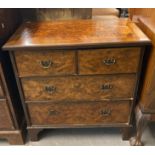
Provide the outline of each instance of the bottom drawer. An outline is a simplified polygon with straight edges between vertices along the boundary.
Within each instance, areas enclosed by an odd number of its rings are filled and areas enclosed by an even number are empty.
[[[130,101],[110,101],[105,102],[99,102],[93,103],[95,102],[81,103],[31,103],[27,104],[32,125],[48,125],[52,126],[57,125],[85,125],[83,124],[90,125],[94,125],[117,123],[127,123],[129,122],[130,114],[130,108],[131,104]]]
[[[10,113],[7,105],[6,101],[0,101],[0,129],[13,129],[14,128]]]

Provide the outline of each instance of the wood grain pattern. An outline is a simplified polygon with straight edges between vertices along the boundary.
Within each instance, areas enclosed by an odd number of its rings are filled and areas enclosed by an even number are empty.
[[[136,78],[134,74],[130,74],[132,75],[127,75],[95,76],[91,77],[86,76],[78,77],[79,76],[67,77],[59,77],[54,78],[54,77],[49,78],[45,77],[44,78],[26,79],[21,79],[25,98],[26,101],[37,101],[51,100],[52,102],[57,101],[63,101],[67,100],[76,101],[88,100],[91,101],[109,99],[133,98],[134,88],[136,80]]]
[[[29,112],[32,125],[49,125],[51,126],[56,124],[63,125],[68,124],[77,125],[81,124],[81,125],[85,124],[89,125],[93,125],[105,123],[109,124],[116,123],[128,123],[130,110],[130,105],[129,101],[117,101],[115,102],[111,102],[83,103],[85,102],[77,103],[58,103],[60,104],[51,103],[45,104],[47,103],[42,103],[32,104],[34,103],[28,104],[28,106]]]
[[[47,48],[74,47],[72,46],[84,47],[89,45],[93,46],[101,46],[115,45],[125,43],[129,45],[134,44],[144,45],[150,43],[149,39],[138,29],[135,30],[136,25],[135,25],[130,21],[123,19],[110,20],[72,20],[60,21],[42,22],[38,22],[26,23],[21,26],[11,38],[3,47],[6,50],[10,50],[17,49],[25,47],[26,48]]]
[[[14,127],[11,117],[9,109],[6,102],[4,101],[0,101],[0,121],[1,119],[0,126],[1,131],[3,128],[3,130],[6,129],[14,129]]]
[[[123,138],[129,138],[128,133],[128,129],[131,124],[131,117],[133,105],[135,103],[137,86],[140,70],[141,60],[145,46],[150,45],[150,40],[146,36],[134,23],[129,20],[123,19],[106,19],[102,20],[72,20],[43,22],[32,22],[23,24],[3,47],[6,50],[10,50],[10,54],[16,75],[16,78],[18,85],[28,123],[28,129],[32,140],[37,140],[37,136],[40,131],[45,128],[50,128],[81,127],[102,127],[106,126],[117,127],[126,127],[123,131]],[[32,65],[27,62],[27,55],[24,59],[26,53],[30,52],[29,59],[34,62],[41,58],[49,58],[44,56],[47,50],[52,55],[52,50],[61,50],[70,50],[75,51],[76,74],[72,75],[58,75],[58,69],[54,72],[46,73],[38,69],[32,69],[28,67]],[[116,56],[117,60],[115,64],[119,64],[117,67],[110,70],[104,71],[99,63],[101,59],[108,56]],[[32,71],[30,75],[28,70],[27,70],[26,77],[17,74],[23,63],[24,70],[28,69]],[[95,68],[93,71],[89,71],[91,64]],[[21,57],[17,59],[17,55],[13,56],[14,53],[18,53]],[[99,51],[104,49],[106,54]],[[111,48],[112,52],[106,50]],[[111,59],[107,62],[113,63]],[[82,68],[86,71],[81,72]],[[40,74],[36,74],[37,70]],[[40,50],[43,53],[40,55]],[[59,55],[58,59],[62,57]],[[131,51],[128,49],[134,49]],[[94,51],[94,53],[88,53]]]
[[[75,74],[76,69],[74,68],[76,67],[75,60],[75,51],[66,50],[68,51],[60,50],[61,51],[57,50],[46,51],[42,50],[44,51],[17,51],[14,53],[15,55],[16,62],[19,76],[21,77],[30,76],[42,76],[61,75],[69,75]]]
[[[138,70],[140,55],[140,48],[116,48],[112,49],[109,48],[105,49],[97,49],[83,50],[79,51],[78,59],[79,61],[79,73],[82,74],[104,74],[123,73],[136,73]],[[111,63],[107,63],[110,61],[111,61]]]

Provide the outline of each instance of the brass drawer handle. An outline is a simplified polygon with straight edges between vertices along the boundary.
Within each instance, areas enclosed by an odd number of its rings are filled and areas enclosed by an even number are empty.
[[[74,86],[74,88],[78,89],[81,88],[81,83],[75,83]]]
[[[44,91],[50,94],[52,94],[56,92],[56,87],[54,86],[45,86],[44,89]]]
[[[51,67],[53,63],[51,60],[47,60],[43,61],[44,60],[40,61],[40,64],[42,68],[47,69]]]
[[[116,63],[116,59],[112,58],[107,58],[109,59],[106,59],[102,61],[103,63],[104,64],[108,66],[110,65],[114,65]]]
[[[55,110],[50,110],[48,113],[48,115],[52,116],[60,114],[59,113],[59,112]]]
[[[100,114],[103,116],[110,116],[111,114],[111,109],[103,109],[105,110],[101,110]]]
[[[103,84],[101,87],[101,88],[103,91],[107,90],[111,90],[113,87],[113,85],[108,83],[107,84]]]

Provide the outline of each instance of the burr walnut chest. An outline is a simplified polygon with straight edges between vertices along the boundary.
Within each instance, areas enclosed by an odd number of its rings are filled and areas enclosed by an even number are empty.
[[[132,124],[132,113],[137,95],[138,84],[144,52],[146,52],[150,45],[150,41],[140,29],[135,24],[128,20],[124,19],[118,19],[110,20],[69,20],[61,21],[39,22],[34,22],[24,23],[2,48],[9,52],[15,72],[19,90],[28,124],[27,128],[29,132],[32,141],[37,140],[37,135],[42,129],[49,128],[91,127],[121,127],[123,130],[123,139],[129,139],[128,131]]]

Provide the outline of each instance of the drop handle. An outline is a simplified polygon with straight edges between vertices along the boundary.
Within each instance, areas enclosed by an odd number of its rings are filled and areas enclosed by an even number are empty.
[[[111,114],[111,109],[104,109],[100,111],[100,114],[103,116],[110,116]]]
[[[55,110],[50,110],[48,113],[48,115],[52,116],[60,114],[59,113],[59,112]]]
[[[113,89],[113,85],[108,83],[105,83],[107,84],[103,84],[101,87],[101,91],[102,89],[104,91]]]
[[[53,64],[54,63],[50,60],[41,60],[40,63],[41,67],[45,69],[46,69],[50,68]]]
[[[56,92],[56,87],[54,86],[45,86],[44,89],[44,91],[50,94],[52,94]]]
[[[109,58],[102,60],[103,64],[108,66],[113,65],[116,63],[116,59],[114,58]]]

